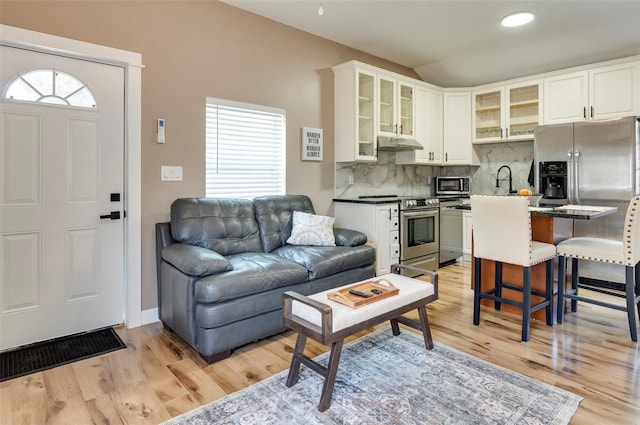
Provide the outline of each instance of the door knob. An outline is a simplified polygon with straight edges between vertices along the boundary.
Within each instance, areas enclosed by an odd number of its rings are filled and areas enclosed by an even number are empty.
[[[113,211],[108,214],[104,215],[99,215],[100,219],[107,219],[116,220],[121,218],[120,215],[120,211]]]

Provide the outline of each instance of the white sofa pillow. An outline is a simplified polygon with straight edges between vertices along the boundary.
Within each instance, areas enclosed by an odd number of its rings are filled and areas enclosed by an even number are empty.
[[[333,231],[333,225],[336,218],[325,216],[316,215],[295,211],[293,213],[293,223],[291,235],[286,242],[292,245],[332,246],[335,246],[335,237]]]

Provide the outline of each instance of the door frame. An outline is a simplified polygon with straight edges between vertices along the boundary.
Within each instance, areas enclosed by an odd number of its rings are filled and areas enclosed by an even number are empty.
[[[144,67],[141,54],[52,35],[0,24],[0,45],[17,47],[44,53],[51,53],[83,60],[90,60],[124,67],[125,77],[125,118],[124,178],[125,186],[124,209],[126,213],[124,224],[124,254],[125,304],[124,319],[125,325],[129,328],[141,326],[142,322],[141,297],[141,72]]]

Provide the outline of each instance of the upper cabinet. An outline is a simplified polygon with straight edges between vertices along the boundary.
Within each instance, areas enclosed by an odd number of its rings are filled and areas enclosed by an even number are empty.
[[[540,119],[542,110],[541,93],[541,81],[536,81],[508,86],[491,88],[473,93],[473,127],[474,131],[473,138],[473,143],[490,143],[525,140],[531,140],[536,126],[541,123]]]
[[[416,139],[425,150],[396,152],[396,164],[453,165],[474,165],[480,163],[472,144],[509,142],[533,139],[536,125],[640,115],[640,56],[559,71],[472,88],[441,88],[356,61],[348,62],[334,67],[335,133],[335,162],[377,162],[377,136]]]
[[[602,119],[640,114],[640,64],[637,60],[631,62],[595,68],[551,77],[544,80],[544,123],[549,124],[597,119]]]
[[[392,137],[413,137],[415,130],[414,124],[415,120],[414,110],[415,110],[414,94],[415,86],[408,82],[395,78],[391,75],[379,74],[378,79],[379,96],[378,97],[378,135]]]
[[[419,81],[393,74],[356,61],[352,61],[332,67],[334,75],[335,162],[375,162],[377,158],[377,136],[415,138],[415,86]]]
[[[396,153],[396,164],[409,164],[442,165],[443,131],[443,95],[442,90],[420,85],[416,85],[414,92],[415,118],[415,138],[424,148],[423,150],[405,151]]]
[[[472,126],[471,111],[471,92],[445,92],[443,100],[443,151],[444,155],[442,165],[472,165],[474,162],[474,156],[473,147],[471,141]]]
[[[358,68],[352,62],[333,68],[335,76],[334,82],[335,146],[335,161],[342,162],[367,161],[371,162],[377,160],[376,138],[377,118],[376,106],[377,102],[377,75],[369,70]]]

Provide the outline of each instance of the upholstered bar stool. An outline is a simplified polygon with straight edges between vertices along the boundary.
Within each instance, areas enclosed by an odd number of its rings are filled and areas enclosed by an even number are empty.
[[[559,325],[563,321],[565,302],[567,298],[571,300],[571,309],[574,313],[577,309],[577,301],[580,301],[627,312],[631,338],[634,342],[638,340],[635,313],[636,308],[640,316],[640,227],[638,220],[640,213],[640,197],[637,196],[631,199],[625,218],[623,241],[586,237],[577,237],[568,239],[557,244],[558,264],[558,279],[559,285],[557,319]],[[626,299],[625,305],[608,302],[579,294],[579,260],[585,260],[619,264],[625,266],[625,292],[623,293],[601,288],[591,288],[600,293]],[[572,273],[571,286],[568,290],[565,285],[559,282],[566,282],[566,258],[572,258]]]
[[[479,324],[481,298],[495,301],[495,310],[500,310],[503,303],[522,308],[522,341],[528,341],[529,337],[531,313],[546,308],[546,325],[553,325],[553,261],[557,251],[553,244],[533,241],[528,198],[515,196],[470,196],[473,225],[474,257],[474,312],[473,321],[475,325]],[[503,282],[502,273],[503,263],[514,264],[522,267],[523,287]],[[495,278],[494,287],[487,290],[481,290],[481,273],[482,259],[493,260],[495,264]],[[532,278],[531,267],[546,261],[545,286],[545,293],[532,289]],[[522,302],[506,299],[502,293],[502,289],[508,289],[522,293]],[[543,300],[532,305],[532,294],[543,298]]]

